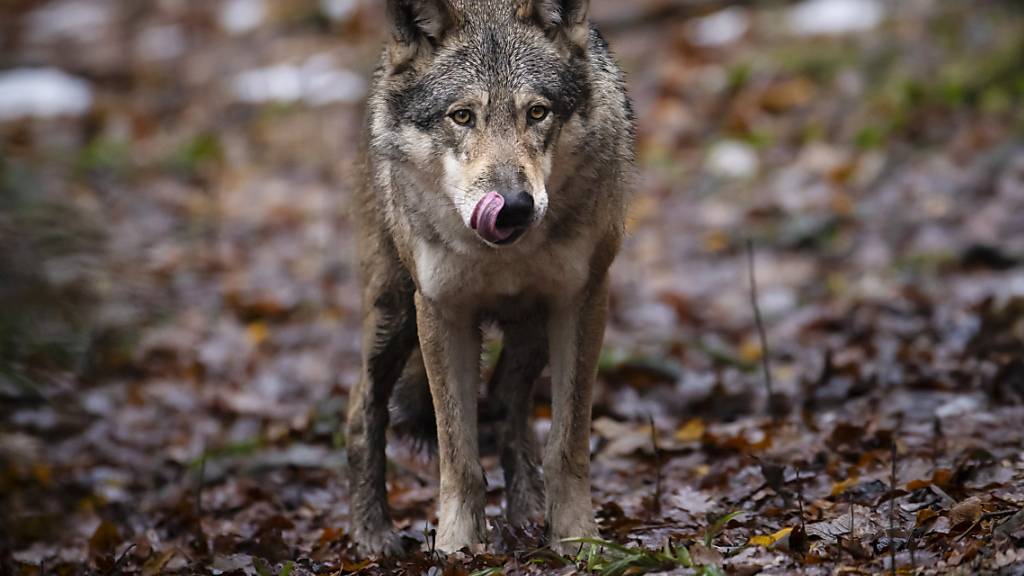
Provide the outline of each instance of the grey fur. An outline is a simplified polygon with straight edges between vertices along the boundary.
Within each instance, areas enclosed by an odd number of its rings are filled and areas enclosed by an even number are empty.
[[[498,322],[506,342],[488,392],[488,407],[497,415],[509,521],[521,525],[545,517],[553,546],[563,537],[596,534],[589,494],[590,399],[607,309],[607,272],[623,236],[634,140],[631,112],[622,77],[602,37],[589,25],[587,0],[388,0],[393,35],[382,56],[368,104],[366,166],[355,204],[364,292],[364,361],[362,378],[352,393],[348,426],[353,535],[366,553],[394,553],[400,550],[388,513],[384,473],[385,429],[389,419],[388,401],[397,383],[390,413],[401,427],[437,435],[441,473],[438,549],[480,548],[486,540],[483,477],[478,463],[477,410],[481,322]],[[468,226],[471,208],[487,191],[515,185],[528,190],[538,202],[533,223],[518,241],[503,247],[483,242]],[[551,358],[554,420],[540,475],[539,451],[529,423],[533,385]],[[454,109],[471,111],[471,122],[456,125],[451,116]],[[537,105],[551,112],[536,120],[525,113]]]

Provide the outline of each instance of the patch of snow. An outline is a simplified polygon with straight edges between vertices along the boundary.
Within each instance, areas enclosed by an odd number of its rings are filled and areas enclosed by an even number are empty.
[[[89,83],[55,68],[26,68],[12,70],[0,73],[0,121],[29,117],[44,118],[81,115],[90,109],[93,101],[93,92]]]
[[[84,42],[103,40],[106,28],[114,22],[115,17],[111,4],[89,0],[68,0],[49,3],[29,14],[27,21],[27,36],[30,41],[43,43],[68,39]]]
[[[333,21],[345,21],[349,19],[358,7],[358,0],[319,0],[319,6],[321,11],[327,18]]]
[[[349,103],[358,102],[366,93],[366,83],[362,76],[352,71],[334,66],[329,57],[322,55],[312,57],[300,66],[289,64],[281,64],[247,71],[240,74],[234,79],[233,86],[235,94],[241,101],[249,103],[279,102],[284,103],[293,103],[301,101],[312,106],[320,106],[338,102]]]
[[[304,86],[303,97],[309,104],[316,106],[339,102],[357,102],[362,98],[366,90],[365,81],[362,76],[349,70],[335,67],[329,57],[322,55],[311,57],[303,66]]]
[[[227,0],[221,5],[218,17],[221,27],[230,34],[242,34],[256,29],[264,22],[266,15],[266,5],[264,0]]]
[[[794,291],[787,287],[779,286],[765,289],[759,303],[763,313],[767,316],[772,317],[778,317],[795,309],[798,304],[798,299]]]
[[[976,412],[981,409],[981,402],[976,396],[957,396],[936,409],[936,415],[940,418],[946,418],[963,415],[969,413]]]
[[[876,28],[885,17],[883,5],[877,0],[807,0],[789,9],[787,16],[789,30],[798,35],[839,35],[866,31]]]
[[[284,102],[296,102],[302,97],[302,80],[300,68],[292,65],[282,64],[243,72],[235,78],[234,85],[236,94],[243,102],[256,103],[271,101]]]
[[[720,177],[740,179],[750,178],[756,175],[760,167],[760,161],[757,153],[752,146],[742,142],[733,140],[726,140],[714,144],[709,151],[705,164],[707,170],[712,174]]]
[[[744,8],[732,7],[714,13],[708,16],[694,19],[686,27],[691,40],[696,45],[709,47],[722,46],[735,42],[745,34],[750,26],[749,16]]]
[[[141,59],[145,61],[156,62],[175,59],[183,55],[186,48],[186,39],[181,27],[177,25],[161,25],[146,28],[140,32],[136,40],[136,49]]]

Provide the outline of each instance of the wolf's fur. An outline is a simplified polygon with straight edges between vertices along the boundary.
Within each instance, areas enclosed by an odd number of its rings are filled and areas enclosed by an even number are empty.
[[[364,301],[363,376],[352,393],[348,421],[348,443],[354,537],[365,552],[394,553],[402,548],[390,521],[385,484],[385,438],[392,388],[401,380],[398,402],[431,402],[435,411],[440,471],[438,549],[480,548],[486,540],[485,484],[478,458],[477,418],[482,322],[496,321],[504,333],[504,348],[489,387],[489,401],[503,416],[498,426],[509,520],[518,525],[546,518],[550,541],[596,534],[590,497],[589,447],[591,395],[607,312],[607,272],[622,239],[633,153],[632,117],[621,75],[600,35],[589,25],[586,0],[388,0],[393,37],[383,53],[368,104],[365,181],[355,199]],[[490,190],[525,190],[534,200],[533,222],[517,242],[499,246],[486,242],[470,228],[474,207]],[[550,357],[554,419],[540,474],[538,449],[529,424],[532,387]],[[429,411],[396,407],[404,426],[431,428]],[[472,111],[473,125],[459,125],[450,116],[455,108]],[[536,105],[550,111],[541,121],[526,115]],[[429,381],[430,396],[416,388]]]

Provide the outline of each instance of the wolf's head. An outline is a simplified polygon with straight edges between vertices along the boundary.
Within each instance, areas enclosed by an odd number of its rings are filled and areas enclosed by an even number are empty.
[[[542,221],[548,208],[553,161],[558,154],[572,153],[559,147],[564,133],[577,133],[589,97],[587,51],[591,38],[587,0],[388,0],[388,10],[393,32],[382,65],[380,105],[387,112],[374,117],[375,138],[384,133],[391,135],[382,146],[416,184],[418,212],[430,220],[433,230],[471,240],[475,236],[492,246],[510,245]]]

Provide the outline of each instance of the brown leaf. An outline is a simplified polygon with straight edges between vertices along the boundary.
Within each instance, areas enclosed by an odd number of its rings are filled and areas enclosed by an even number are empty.
[[[947,563],[952,566],[958,566],[973,559],[977,555],[980,550],[982,543],[976,540],[970,540],[964,549],[955,551],[947,560]]]
[[[866,435],[866,431],[864,427],[845,423],[840,423],[834,429],[827,442],[830,447],[837,451],[843,448],[849,448],[857,446],[863,441]]]
[[[949,517],[951,525],[955,527],[965,523],[973,523],[979,520],[983,512],[983,504],[981,499],[977,497],[971,497],[958,504],[951,509]]]
[[[933,533],[938,534],[950,534],[951,524],[947,516],[939,516],[928,531],[929,534]]]
[[[689,551],[693,562],[698,565],[719,565],[723,562],[724,558],[720,552],[714,548],[706,546],[703,543],[697,542],[690,546]]]
[[[467,576],[468,573],[463,563],[453,558],[449,562],[445,567],[443,571],[443,576]]]
[[[808,104],[814,97],[818,87],[812,82],[802,76],[775,83],[766,89],[761,98],[761,104],[764,109],[770,112],[779,113]]]
[[[797,525],[790,534],[788,540],[788,545],[790,550],[804,555],[808,550],[807,535],[803,526],[801,525]]]
[[[101,558],[113,556],[117,546],[121,541],[121,537],[117,528],[114,524],[104,519],[93,533],[89,540],[89,553],[91,558]]]
[[[705,432],[706,426],[701,418],[693,418],[688,421],[677,429],[674,434],[674,438],[678,441],[683,442],[691,442],[701,440]]]
[[[930,508],[925,508],[918,511],[916,515],[915,523],[915,527],[921,527],[933,519],[940,515],[934,510]]]
[[[1019,538],[1023,535],[1024,529],[1024,510],[1020,510],[994,529],[994,533],[997,537],[1006,538]]]
[[[851,477],[833,485],[830,495],[833,497],[839,496],[846,492],[851,487],[857,484],[860,478],[856,477]]]
[[[142,576],[156,576],[163,573],[163,570],[170,560],[177,552],[177,548],[171,548],[151,557],[142,567]]]

